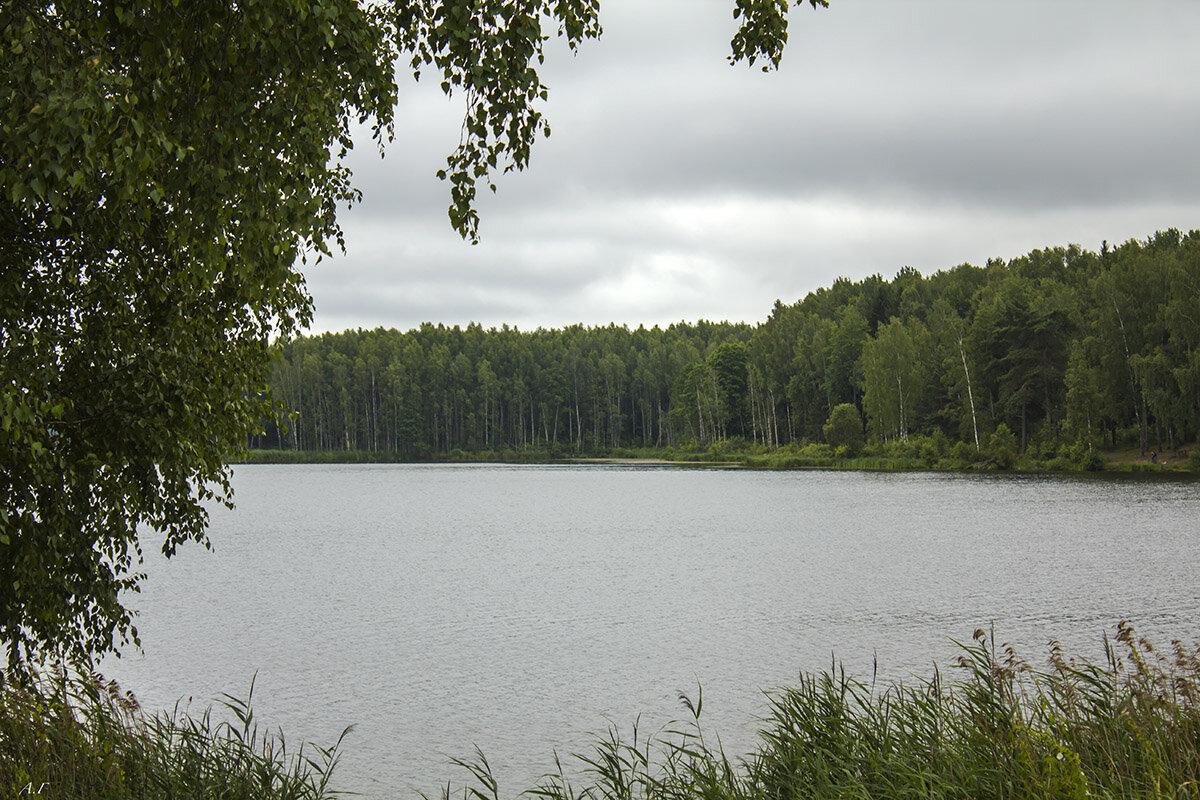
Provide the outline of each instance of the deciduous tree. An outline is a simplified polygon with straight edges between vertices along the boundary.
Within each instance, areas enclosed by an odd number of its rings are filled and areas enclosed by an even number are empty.
[[[226,460],[273,410],[266,393],[271,337],[292,332],[307,321],[311,307],[297,266],[341,242],[335,209],[357,198],[342,160],[356,122],[371,121],[379,142],[392,132],[396,69],[436,73],[444,91],[467,98],[462,139],[440,174],[450,183],[450,222],[468,238],[476,237],[475,188],[501,171],[526,166],[535,138],[550,131],[537,106],[548,93],[537,73],[545,41],[556,32],[572,47],[600,33],[598,0],[396,0],[375,4],[344,0],[141,0],[137,2],[6,0],[0,4],[0,558],[0,635],[10,664],[46,654],[85,656],[110,651],[137,633],[121,596],[139,585],[139,525],[158,531],[167,555],[186,540],[205,541],[205,501],[230,498]],[[787,0],[734,0],[742,25],[733,41],[733,59],[777,64],[787,35]]]

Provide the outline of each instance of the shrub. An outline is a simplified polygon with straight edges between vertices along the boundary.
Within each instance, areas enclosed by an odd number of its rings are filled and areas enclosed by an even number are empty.
[[[1006,470],[1012,468],[1017,462],[1017,442],[1015,434],[1010,430],[1006,424],[1001,423],[990,437],[988,441],[987,454],[994,463],[997,468]]]
[[[964,465],[973,463],[982,460],[980,455],[976,450],[974,446],[964,441],[958,441],[951,447],[950,454],[952,459],[960,465]]]
[[[858,410],[853,404],[843,403],[834,407],[826,423],[823,427],[823,432],[826,442],[835,449],[845,448],[843,452],[852,457],[857,454],[864,444],[863,422]]]
[[[801,458],[819,462],[828,462],[832,460],[834,455],[833,449],[830,445],[821,443],[808,443],[799,450],[798,456]]]

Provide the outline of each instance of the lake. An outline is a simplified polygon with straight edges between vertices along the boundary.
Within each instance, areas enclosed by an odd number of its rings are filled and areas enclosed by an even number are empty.
[[[1035,476],[809,471],[778,472],[602,466],[389,465],[248,465],[235,468],[236,511],[213,510],[210,534],[215,552],[189,545],[168,563],[148,539],[145,589],[127,601],[138,610],[143,650],[101,665],[152,710],[192,697],[197,710],[224,692],[244,697],[255,674],[254,705],[262,724],[283,729],[292,747],[302,738],[329,745],[351,723],[335,785],[373,797],[416,797],[464,777],[446,761],[484,751],[510,797],[553,768],[553,754],[579,750],[611,724],[627,732],[639,717],[643,733],[686,715],[678,694],[704,690],[703,724],[737,754],[754,747],[755,717],[766,711],[762,691],[838,662],[868,681],[877,662],[881,680],[929,678],[935,661],[944,671],[976,627],[994,627],[997,642],[1013,642],[1032,663],[1044,665],[1047,641],[1059,639],[1070,653],[1099,658],[1103,634],[1124,618],[1159,644],[1200,638],[1200,482],[1174,476]]]

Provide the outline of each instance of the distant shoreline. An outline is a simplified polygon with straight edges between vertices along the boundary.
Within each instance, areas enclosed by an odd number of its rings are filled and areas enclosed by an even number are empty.
[[[746,466],[739,461],[732,460],[698,461],[684,461],[650,457],[574,457],[555,460],[550,463],[564,463],[586,465],[646,466],[662,466],[667,467],[690,466],[715,466],[733,468]]]
[[[735,469],[775,470],[829,469],[852,471],[884,471],[907,472],[928,471],[984,473],[1138,473],[1184,475],[1198,473],[1185,455],[1174,454],[1160,457],[1154,462],[1135,451],[1115,451],[1101,454],[1102,464],[1087,470],[1059,461],[1022,461],[1006,469],[984,460],[976,462],[951,462],[945,459],[936,461],[899,457],[839,457],[781,448],[767,453],[694,451],[644,452],[633,455],[589,456],[562,456],[543,451],[508,451],[501,453],[458,453],[439,458],[422,459],[404,458],[392,452],[265,450],[251,450],[246,457],[230,460],[231,464],[517,464],[653,467],[697,467]]]

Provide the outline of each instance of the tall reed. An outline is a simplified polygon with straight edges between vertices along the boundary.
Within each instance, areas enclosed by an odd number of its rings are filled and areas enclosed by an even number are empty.
[[[93,674],[54,669],[11,676],[0,687],[0,797],[4,800],[91,800],[219,798],[223,800],[321,800],[335,796],[329,784],[343,738],[327,749],[307,744],[290,753],[283,735],[260,731],[252,709],[253,683],[245,700],[224,694],[218,711],[229,719],[217,721],[211,708],[194,717],[177,707],[170,713],[151,716],[141,712],[135,697]]]
[[[1164,655],[1121,622],[1112,641],[1106,638],[1103,664],[1069,659],[1052,642],[1047,669],[1035,670],[1006,645],[997,650],[993,639],[981,629],[963,649],[951,681],[936,669],[930,679],[881,687],[849,677],[840,669],[804,676],[793,686],[769,693],[769,714],[763,721],[756,752],[734,761],[700,725],[700,705],[684,700],[692,718],[646,739],[635,729],[628,741],[611,729],[565,766],[556,756],[556,769],[527,793],[540,800],[800,800],[804,798],[960,798],[964,799],[1200,798],[1200,650],[1177,643]],[[485,761],[469,765],[475,783],[463,790],[465,800],[498,800],[499,793]]]

